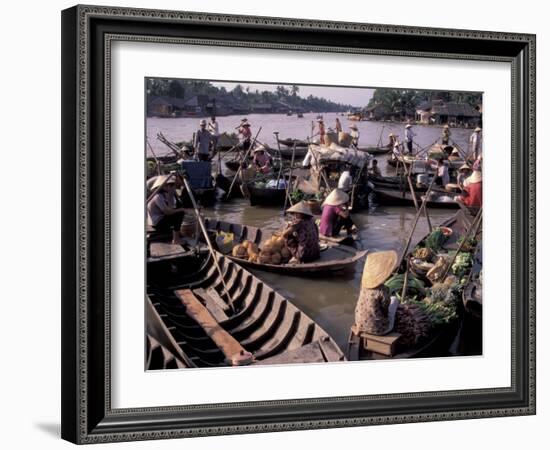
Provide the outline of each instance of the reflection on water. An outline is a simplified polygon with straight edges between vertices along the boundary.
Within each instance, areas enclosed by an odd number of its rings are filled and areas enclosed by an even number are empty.
[[[333,337],[343,350],[345,350],[350,328],[354,320],[354,310],[359,290],[364,261],[360,261],[354,268],[349,271],[309,278],[294,277],[255,270],[256,275],[293,301],[302,310],[316,321]],[[353,218],[359,229],[360,246],[373,251],[390,249],[401,250],[407,240],[415,215],[415,208],[401,207],[375,207],[368,211],[362,211],[354,214]],[[214,208],[204,210],[205,215],[232,222],[255,226],[267,230],[276,230],[283,226],[284,222],[281,209],[266,207],[250,207],[248,201],[243,199],[237,199],[227,203],[219,203]],[[454,211],[430,209],[429,213],[433,224],[440,223],[453,215]],[[419,239],[429,231],[425,220],[420,218],[413,240]]]

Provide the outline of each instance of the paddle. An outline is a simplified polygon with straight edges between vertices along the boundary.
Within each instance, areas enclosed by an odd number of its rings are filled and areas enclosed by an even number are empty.
[[[217,271],[219,275],[229,304],[233,312],[235,312],[233,301],[229,293],[225,280],[224,275],[219,264],[216,253],[213,247],[208,233],[201,216],[193,193],[187,179],[186,175],[182,175],[182,179],[194,209],[195,214],[203,235],[207,244],[209,250],[212,257]]]
[[[242,170],[242,164],[240,164],[238,170],[235,175],[231,184],[229,190],[226,195],[226,198],[229,198],[231,194],[234,185],[240,174]],[[253,141],[248,149],[245,154],[243,159],[241,160],[246,163],[248,156],[253,148],[256,142],[257,137],[261,131],[263,127],[260,127]]]

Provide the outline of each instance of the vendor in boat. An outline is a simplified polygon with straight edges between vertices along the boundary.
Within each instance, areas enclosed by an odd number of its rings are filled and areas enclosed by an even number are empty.
[[[387,146],[391,151],[394,148],[397,141],[397,137],[394,133],[390,133],[388,136],[389,141],[387,145]]]
[[[350,134],[352,140],[351,144],[357,148],[360,135],[357,125],[353,124],[349,127],[351,131]]]
[[[265,147],[262,145],[253,150],[253,161],[252,163],[257,173],[258,172],[264,174],[268,173],[271,169],[272,163],[271,156],[265,151]]]
[[[355,311],[355,323],[353,329],[355,333],[366,333],[376,335],[384,335],[392,331],[394,323],[395,314],[398,304],[395,300],[393,304],[388,288],[384,284],[393,272],[398,261],[398,257],[396,251],[392,251],[375,252],[368,255],[364,268],[361,283],[361,288]]]
[[[468,184],[467,180],[470,176],[472,172],[471,168],[467,165],[469,164],[464,164],[458,169],[457,180],[457,185],[461,188],[459,189],[464,189],[467,185]]]
[[[471,176],[466,179],[467,184],[463,190],[464,192],[462,195],[455,197],[455,200],[462,203],[466,206],[471,207],[482,207],[482,173],[478,170],[474,170]]]
[[[450,179],[448,162],[440,158],[437,162],[435,184],[443,187],[450,183]]]
[[[336,117],[335,122],[335,129],[336,133],[339,133],[343,131],[341,123],[338,117]]]
[[[241,137],[241,144],[242,150],[246,151],[250,148],[251,142],[252,132],[250,126],[247,119],[243,119],[239,128],[239,134]]]
[[[147,220],[148,226],[152,227],[157,231],[162,233],[167,232],[172,232],[172,244],[179,244],[181,240],[180,228],[184,217],[184,209],[176,207],[176,177],[171,173],[170,175],[163,175],[156,177],[155,181],[151,187],[151,191],[156,191],[152,198],[147,203]]]
[[[357,229],[353,222],[349,211],[346,205],[349,201],[349,195],[341,189],[334,189],[327,197],[323,203],[322,208],[322,212],[320,224],[320,233],[325,236],[330,237],[338,236],[343,227],[349,236]]]
[[[405,128],[405,140],[407,147],[408,153],[411,154],[413,153],[413,145],[414,137],[417,135],[413,132],[411,124],[407,124]]]
[[[211,116],[209,123],[208,121],[207,129],[211,135],[212,151],[216,151],[217,144],[219,137],[219,124],[216,120],[216,116]]]
[[[326,140],[325,135],[326,137],[326,132],[325,128],[324,121],[322,118],[318,118],[317,120],[318,124],[318,131],[319,139],[319,143],[323,145],[326,144]]]
[[[313,219],[313,215],[310,208],[302,200],[285,211],[292,215],[292,221],[285,229],[282,234],[286,244],[292,256],[289,263],[305,263],[313,261],[320,257],[319,234],[317,227]]]
[[[346,168],[348,169],[343,170],[339,178],[338,183],[338,189],[340,189],[345,192],[349,192],[352,188],[353,182],[352,168]]]
[[[481,155],[482,149],[482,136],[481,134],[482,130],[480,127],[476,127],[471,135],[469,139],[469,155],[473,157],[473,159],[477,159]]]
[[[380,168],[379,168],[377,159],[373,159],[371,165],[372,166],[368,169],[368,173],[373,176],[377,177],[381,177],[382,175]]]
[[[451,161],[456,161],[461,159],[459,152],[457,148],[453,148],[450,155],[448,156],[448,160]]]
[[[443,128],[442,133],[441,139],[442,145],[448,145],[449,143],[450,138],[451,134],[450,128],[448,124],[445,124]]]
[[[209,155],[210,145],[212,137],[210,133],[206,128],[206,120],[202,119],[199,124],[199,130],[195,134],[194,148],[195,150],[195,158],[200,161],[209,161]]]

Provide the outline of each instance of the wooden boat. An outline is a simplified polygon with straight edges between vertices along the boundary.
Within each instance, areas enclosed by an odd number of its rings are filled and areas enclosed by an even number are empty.
[[[380,205],[407,206],[414,206],[413,196],[407,186],[405,192],[395,189],[383,188],[376,186],[373,191],[376,197],[376,201]],[[430,198],[427,203],[427,207],[432,208],[458,209],[459,207],[458,203],[454,199],[454,195],[449,195],[448,193],[431,191]],[[418,194],[417,199],[418,205],[420,205],[422,201],[422,194]]]
[[[445,325],[435,328],[429,336],[412,348],[405,348],[399,345],[399,333],[392,332],[385,336],[374,336],[359,332],[357,332],[354,325],[350,334],[346,355],[349,360],[384,359],[392,359],[451,356],[453,351],[452,347],[461,329],[461,320],[459,318]],[[440,226],[450,228],[453,232],[442,246],[448,252],[457,249],[459,236],[463,235],[469,228],[470,224],[465,218],[462,211],[458,211],[453,217],[443,222]],[[414,248],[428,237],[428,234],[421,239],[410,244],[411,251],[406,254],[398,265],[398,272],[403,273],[407,266],[406,262],[410,257]]]
[[[278,139],[278,143],[287,147],[291,147],[292,148],[295,144],[297,148],[304,147],[308,148],[308,142],[303,140],[290,138],[285,138],[287,139]]]
[[[333,242],[325,240],[325,249],[321,251],[321,256],[319,260],[310,263],[292,264],[282,264],[278,265],[253,262],[232,256],[228,248],[226,256],[242,265],[256,269],[285,274],[290,275],[298,275],[317,274],[342,270],[351,267],[366,255],[367,250],[359,250],[347,245],[340,245],[337,238]],[[241,242],[246,239],[260,245],[262,241],[272,236],[271,232],[250,226],[206,219],[206,227],[213,232],[223,231],[233,233],[235,237],[234,244]]]
[[[308,147],[296,147],[294,151],[295,160],[296,159],[303,159],[306,155],[308,151]],[[288,159],[286,160],[292,159],[293,150],[293,146],[288,148],[282,148],[278,151],[283,159]]]
[[[245,184],[248,191],[250,204],[251,206],[255,206],[259,205],[264,206],[283,206],[285,201],[286,192],[286,188],[273,188],[257,187],[256,182],[252,181]]]
[[[177,260],[159,261],[147,266],[147,286],[148,304],[147,323],[148,331],[154,324],[160,331],[155,338],[172,356],[157,358],[160,362],[148,365],[150,369],[164,369],[174,367],[217,367],[240,364],[227,353],[228,341],[232,349],[241,349],[252,354],[250,365],[345,361],[345,356],[331,337],[315,322],[286,298],[239,265],[218,253],[217,257],[233,307],[226,301],[223,283],[210,253],[187,253]],[[149,350],[150,360],[155,356]]]
[[[363,147],[358,147],[357,150],[361,151],[366,152],[372,155],[376,155],[387,154],[390,150],[390,148],[386,146],[381,147],[375,146],[361,146]]]

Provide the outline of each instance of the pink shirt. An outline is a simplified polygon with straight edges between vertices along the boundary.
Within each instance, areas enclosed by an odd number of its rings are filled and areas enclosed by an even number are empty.
[[[320,224],[320,234],[327,236],[332,236],[333,231],[333,227],[339,214],[344,210],[339,206],[325,205],[322,210],[322,214]]]

